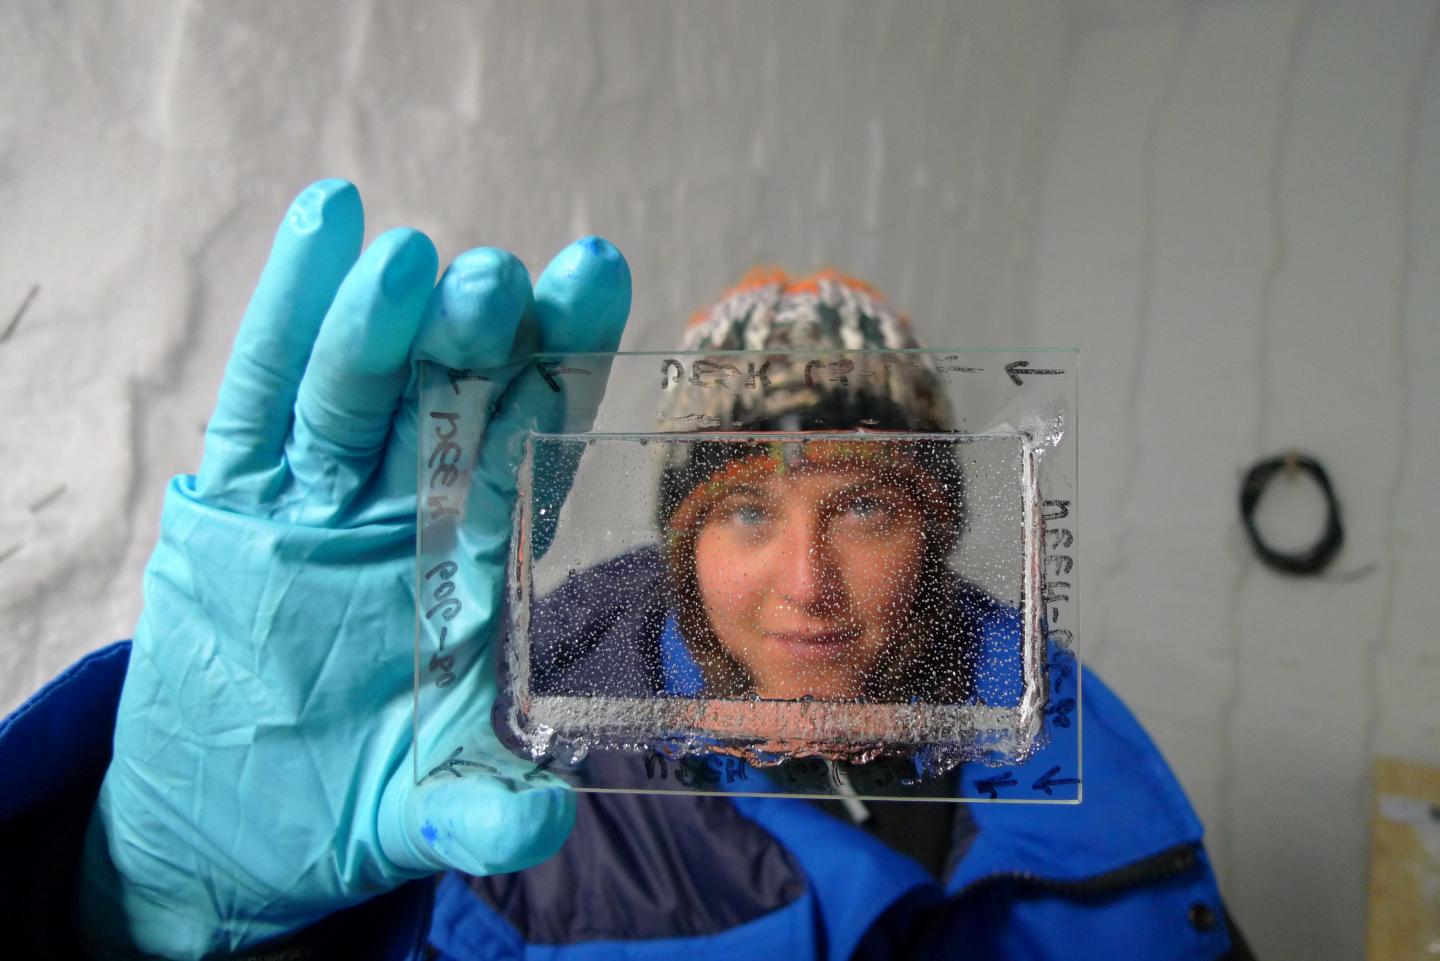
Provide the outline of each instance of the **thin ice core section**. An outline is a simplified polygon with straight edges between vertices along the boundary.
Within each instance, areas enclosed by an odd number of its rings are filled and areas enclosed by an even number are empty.
[[[591,752],[643,753],[684,770],[687,760],[726,758],[795,775],[797,761],[842,762],[885,778],[888,770],[942,772],[966,761],[1018,763],[1044,743],[1045,653],[1037,591],[1043,535],[1035,478],[1036,444],[1027,433],[940,434],[819,431],[805,433],[531,434],[521,466],[511,563],[510,626],[502,656],[499,734],[520,756],[578,764]]]

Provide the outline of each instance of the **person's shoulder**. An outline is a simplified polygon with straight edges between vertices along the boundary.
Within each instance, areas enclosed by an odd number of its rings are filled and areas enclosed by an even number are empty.
[[[1105,790],[1115,803],[1129,798],[1128,805],[1137,804],[1141,797],[1150,809],[1168,814],[1167,823],[1174,835],[1199,840],[1202,827],[1178,779],[1158,746],[1123,700],[1094,669],[1085,669],[1081,679],[1082,750],[1088,777],[1096,790]]]
[[[130,655],[130,644],[127,640],[93,651],[52,679],[0,723],[0,771],[25,773],[25,777],[7,776],[0,794],[0,820],[6,820],[28,809],[43,805],[47,799],[98,780],[109,760],[115,714]]]
[[[663,559],[657,547],[635,550],[570,574],[532,604],[529,625],[534,692],[576,695],[629,694],[655,691],[659,682],[659,637],[666,612]]]
[[[579,603],[591,606],[624,602],[632,592],[657,590],[664,579],[663,559],[659,547],[649,546],[629,551],[582,569],[572,569],[561,582],[536,601],[536,611],[553,615],[560,613],[563,606]]]
[[[1029,805],[976,805],[973,813],[982,830],[1007,853],[998,854],[1002,859],[1019,852],[1026,863],[1021,870],[1046,877],[1072,880],[1103,875],[1169,852],[1199,850],[1204,830],[1181,785],[1158,747],[1123,701],[1092,669],[1073,666],[1079,684],[1072,695],[1080,723],[1050,733],[1068,744],[1072,739],[1077,770],[1062,770],[1059,775],[1080,777],[1081,796],[1078,803]],[[1045,751],[1013,770],[1013,777],[1019,782],[1048,773],[1055,762]]]
[[[1037,956],[1114,957],[1123,952],[1142,957],[1170,956],[1186,944],[1189,957],[1229,957],[1233,940],[1224,922],[1223,901],[1203,843],[1203,827],[1163,754],[1124,702],[1093,670],[1071,666],[1079,686],[1074,695],[1080,722],[1066,730],[1079,736],[1079,771],[1083,792],[1079,803],[1027,805],[972,805],[970,810],[977,827],[971,847],[951,881],[952,890],[970,892],[971,917],[1001,939],[1020,931]],[[1049,771],[1049,762],[1039,758],[1012,771],[1020,783]]]
[[[116,710],[129,660],[130,644],[126,641],[94,651],[59,674],[0,723],[0,830],[0,862],[12,868],[0,874],[0,925],[4,925],[7,946],[15,957],[69,957],[81,954],[70,921],[75,872],[90,813],[110,756]]]

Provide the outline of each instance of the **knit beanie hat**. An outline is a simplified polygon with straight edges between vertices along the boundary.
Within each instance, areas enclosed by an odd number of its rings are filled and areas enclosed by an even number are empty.
[[[672,422],[683,418],[709,430],[784,430],[859,429],[953,431],[954,417],[932,365],[923,354],[836,359],[815,374],[777,384],[762,383],[757,390],[699,390],[694,383],[678,382],[669,391],[662,417]],[[903,351],[918,348],[907,317],[896,311],[874,287],[830,269],[794,280],[779,268],[761,267],[751,270],[713,305],[692,315],[680,349],[686,351]],[[709,366],[720,375],[739,371],[717,356]]]
[[[830,269],[795,280],[774,266],[753,269],[711,307],[693,315],[681,346],[687,351],[821,352],[813,375],[761,381],[746,389],[715,389],[715,385],[681,381],[670,387],[660,416],[665,424],[692,423],[703,430],[748,432],[849,430],[946,432],[954,430],[954,417],[938,376],[926,355],[886,353],[856,357],[840,357],[839,350],[910,351],[918,347],[907,319],[870,285]],[[736,472],[735,461],[763,455],[799,466],[796,457],[838,465],[843,458],[872,460],[883,452],[877,444],[824,442],[803,447],[738,441],[677,444],[662,475],[659,519],[662,531],[667,529],[681,504],[700,484]],[[958,527],[962,481],[949,445],[907,444],[906,458],[929,471],[942,493],[945,511]],[[720,353],[708,360],[711,373],[741,375],[741,371]],[[692,361],[692,370],[707,362]],[[692,510],[682,519],[695,520]]]

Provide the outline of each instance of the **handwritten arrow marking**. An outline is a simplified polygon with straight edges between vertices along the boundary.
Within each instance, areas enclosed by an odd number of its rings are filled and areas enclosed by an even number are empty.
[[[1048,796],[1053,796],[1052,787],[1062,785],[1080,784],[1080,778],[1057,778],[1053,777],[1061,770],[1058,765],[1051,768],[1032,784],[1032,790],[1042,790]]]
[[[975,786],[977,790],[988,795],[989,799],[998,799],[998,788],[1002,787],[1013,786],[1019,783],[1008,770],[993,777],[976,781]]]
[[[1006,364],[1004,369],[1016,386],[1024,386],[1020,375],[1059,375],[1067,373],[1063,370],[1053,369],[1029,369],[1029,363],[1025,359]]]

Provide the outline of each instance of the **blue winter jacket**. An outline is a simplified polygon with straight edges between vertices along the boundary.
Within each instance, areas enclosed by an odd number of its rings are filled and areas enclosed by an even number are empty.
[[[1083,803],[1076,805],[957,805],[943,880],[862,830],[804,800],[746,797],[580,793],[575,829],[559,855],[528,871],[482,879],[452,873],[411,885],[346,911],[251,957],[589,961],[593,959],[843,959],[847,958],[1214,959],[1233,955],[1223,906],[1202,842],[1202,827],[1159,753],[1127,709],[1092,673],[1082,679]],[[115,709],[129,657],[128,642],[95,651],[48,684],[0,725],[0,858],[0,909],[14,957],[80,957],[71,922],[71,896],[85,825],[110,755]],[[664,610],[617,606],[615,586],[600,576],[578,587],[587,603],[567,606],[569,625],[634,662],[640,675],[664,671]],[[1000,797],[1031,794],[1051,765],[1043,752],[999,787]],[[984,768],[960,777],[994,776]]]

